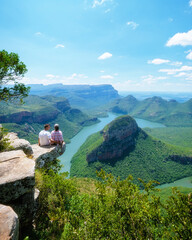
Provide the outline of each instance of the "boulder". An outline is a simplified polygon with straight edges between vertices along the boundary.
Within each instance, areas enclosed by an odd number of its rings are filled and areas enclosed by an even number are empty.
[[[30,144],[27,140],[23,139],[19,139],[17,135],[17,133],[16,133],[11,132],[7,134],[6,137],[7,138],[10,140],[11,145],[15,150],[22,149],[27,156],[29,156],[33,154],[33,152],[32,148]]]
[[[26,193],[31,191],[34,188],[35,184],[35,161],[26,157],[26,156],[22,150],[15,150],[13,151],[0,153],[0,202],[2,203],[6,203],[12,200],[14,200],[18,198]]]
[[[48,163],[52,161],[64,153],[66,146],[66,145],[64,142],[63,146],[57,145],[58,146],[53,145],[49,146],[40,146],[37,144],[32,145],[33,155],[33,159],[35,159],[36,163],[36,168],[41,168],[46,164],[44,163]]]
[[[17,215],[13,210],[11,207],[3,205],[0,204],[0,239],[3,240],[17,240],[19,236],[19,220]]]

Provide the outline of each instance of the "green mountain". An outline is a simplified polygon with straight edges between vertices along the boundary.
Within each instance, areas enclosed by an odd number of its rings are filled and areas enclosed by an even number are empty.
[[[122,113],[131,115],[131,116],[165,124],[167,126],[179,126],[192,127],[192,99],[184,103],[180,103],[174,100],[168,100],[170,101],[165,100],[160,97],[155,97],[149,98],[139,101],[132,96],[128,96],[121,99],[115,100],[109,105],[108,109],[113,112],[118,113]]]
[[[60,129],[62,130],[65,140],[65,141],[69,142],[69,139],[73,137],[84,126],[90,125],[94,123],[98,122],[98,119],[89,116],[78,109],[72,108],[71,107],[67,99],[63,97],[46,96],[42,97],[31,95],[25,98],[25,104],[22,105],[14,103],[0,103],[0,123],[3,123],[3,126],[9,130],[18,133],[19,137],[24,138],[28,140],[32,143],[37,142],[38,136],[39,131],[43,129],[43,125],[46,123],[51,123],[51,129],[53,129],[53,125],[56,123],[60,124]]]
[[[30,94],[42,96],[49,95],[63,97],[67,98],[72,106],[76,108],[85,109],[91,109],[100,106],[109,102],[114,99],[119,98],[118,92],[112,87],[113,86],[108,84],[98,85],[69,85],[57,84],[45,85],[47,86],[40,84],[30,84],[32,85],[27,85],[31,87],[30,92]]]
[[[106,126],[102,131],[92,135],[89,137],[72,159],[71,172],[70,171],[71,176],[96,178],[96,170],[104,169],[108,173],[112,173],[115,177],[119,176],[121,179],[125,179],[129,174],[133,175],[135,183],[141,183],[136,179],[140,178],[145,181],[154,180],[158,180],[161,184],[171,182],[184,177],[192,175],[192,153],[188,151],[162,142],[154,139],[141,129],[137,125],[134,119],[129,116],[123,116],[116,119]]]

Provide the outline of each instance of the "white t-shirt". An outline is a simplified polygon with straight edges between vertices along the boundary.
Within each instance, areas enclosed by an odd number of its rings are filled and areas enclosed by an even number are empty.
[[[51,139],[51,133],[49,131],[43,130],[39,133],[40,146],[50,145],[48,144],[50,144],[49,140]]]

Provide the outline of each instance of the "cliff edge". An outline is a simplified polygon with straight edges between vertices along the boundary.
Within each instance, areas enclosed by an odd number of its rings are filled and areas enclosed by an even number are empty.
[[[46,162],[52,161],[62,154],[65,150],[65,145],[62,149],[60,146],[49,146],[41,147],[36,144],[32,145],[27,141],[23,139],[19,139],[15,133],[9,133],[7,137],[9,138],[14,150],[0,153],[0,204],[4,204],[0,207],[0,222],[4,222],[8,218],[7,212],[4,213],[5,208],[2,206],[7,205],[11,207],[16,214],[13,216],[16,220],[18,216],[19,221],[11,221],[17,225],[19,224],[21,229],[31,224],[36,209],[38,194],[39,193],[37,189],[35,189],[35,168],[39,168],[43,166]],[[11,224],[8,224],[6,229],[10,227],[10,231],[6,230],[7,234],[12,234],[14,236],[18,236],[18,234],[13,234],[11,228],[18,230],[18,226],[12,226]],[[5,233],[1,226],[0,231],[0,239],[13,239],[17,239],[17,237],[13,237],[13,238],[8,235],[7,238],[1,234],[6,234]]]
[[[136,122],[132,117],[128,116],[122,116],[118,118],[117,118],[109,124],[100,132],[102,135],[103,139],[102,143],[93,150],[87,156],[87,161],[88,163],[98,161],[96,160],[103,161],[118,158],[122,156],[128,150],[135,145],[135,137],[137,134],[139,130],[139,128]]]

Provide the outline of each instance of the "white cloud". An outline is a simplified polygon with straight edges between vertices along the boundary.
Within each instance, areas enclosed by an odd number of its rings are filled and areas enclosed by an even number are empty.
[[[105,13],[107,13],[111,11],[111,9],[107,9],[106,11],[105,9]]]
[[[192,7],[192,0],[189,1],[189,6]]]
[[[150,60],[149,59],[148,64],[153,64],[157,65],[165,63],[169,63],[170,61],[165,59],[155,58],[157,59]]]
[[[21,79],[21,82],[25,84],[32,84],[30,83],[37,84],[42,84],[46,85],[53,84],[61,83],[65,85],[75,85],[88,84],[88,81],[89,83],[94,85],[95,81],[93,79],[92,83],[91,81],[89,82],[88,77],[84,74],[72,73],[74,74],[72,74],[68,76],[60,76],[51,74],[47,74],[44,78],[29,78],[25,77]]]
[[[171,62],[170,65],[174,66],[178,66],[182,65],[182,62],[178,61],[174,62]]]
[[[112,54],[108,52],[103,53],[101,56],[98,57],[99,60],[103,60],[109,58],[113,57],[112,56]]]
[[[58,44],[54,47],[57,48],[63,48],[66,47],[62,44]]]
[[[50,79],[57,78],[59,78],[59,76],[57,75],[47,74],[46,77]]]
[[[186,57],[187,59],[192,60],[192,50],[190,50],[188,55]]]
[[[153,84],[160,80],[164,80],[168,78],[166,77],[159,76],[161,77],[159,77],[151,75],[146,75],[148,76],[142,76],[141,78],[143,79],[142,82],[149,85]]]
[[[166,44],[166,46],[170,46],[168,47],[178,45],[185,46],[192,45],[192,30],[190,30],[190,31],[182,33],[178,33],[176,34],[171,38],[170,38]]]
[[[110,0],[99,0],[101,1],[97,0],[94,0],[93,3],[92,8],[94,8],[98,6],[100,6],[106,2]]]
[[[37,36],[41,36],[44,35],[40,32],[36,32],[35,35]]]
[[[177,77],[182,77],[187,75],[187,73],[185,72],[180,72],[176,75],[174,76]]]
[[[133,21],[128,21],[130,22],[127,22],[128,27],[129,26],[134,30],[140,25],[138,24],[137,23]]]
[[[160,69],[159,72],[163,72],[168,74],[169,75],[173,75],[177,73],[177,72],[181,72],[192,71],[192,66],[182,66],[181,68],[177,69]]]
[[[84,74],[80,74],[74,73],[72,75],[67,78],[70,79],[85,79],[89,77]]]
[[[113,79],[114,77],[110,75],[104,75],[99,78],[106,79]]]

